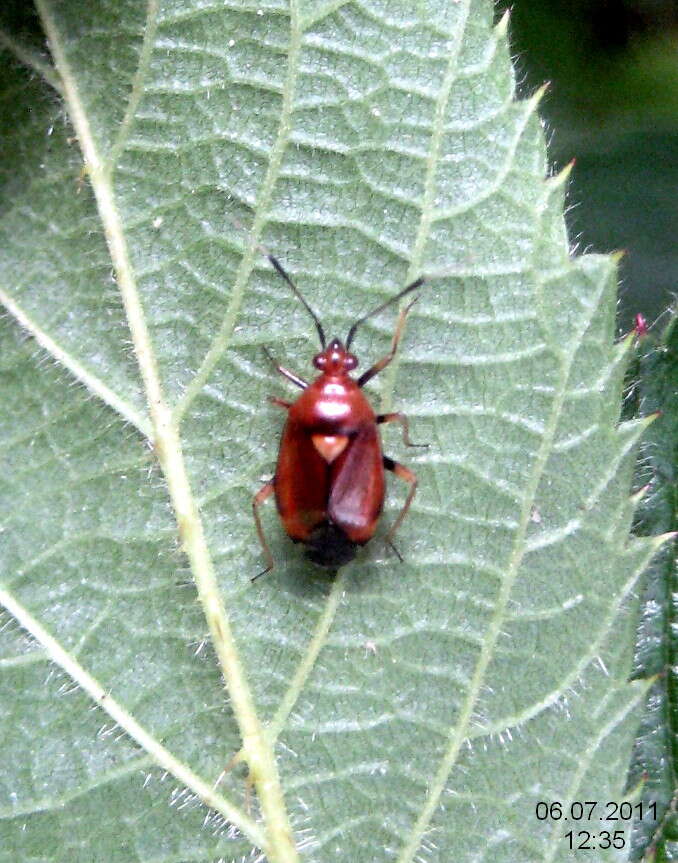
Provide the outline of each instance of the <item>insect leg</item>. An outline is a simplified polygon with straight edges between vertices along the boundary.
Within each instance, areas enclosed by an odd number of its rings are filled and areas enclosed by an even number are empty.
[[[415,297],[407,306],[402,309],[397,321],[389,353],[383,357],[361,375],[357,381],[359,387],[363,386],[390,363],[395,356],[402,333],[407,315],[418,297]]]
[[[241,749],[230,759],[219,775],[213,786],[214,789],[216,789],[229,772],[236,766],[242,762],[244,758],[243,750]]]
[[[404,519],[408,511],[416,492],[418,481],[415,473],[405,466],[395,461],[387,456],[383,456],[383,462],[384,468],[394,473],[396,476],[410,484],[410,489],[404,504],[399,514],[387,535],[387,541],[396,552],[402,562],[402,558],[393,545],[392,540],[395,533]]]
[[[293,372],[278,364],[268,349],[264,345],[263,350],[269,360],[277,371],[293,383],[303,389],[308,388],[308,383]]]
[[[268,398],[269,402],[286,410],[288,410],[292,405],[292,403],[286,400],[280,398],[276,396],[269,396]]]
[[[220,774],[213,786],[214,789],[218,788],[221,782],[232,769],[244,760],[244,754],[242,748],[231,758]],[[251,815],[251,800],[254,783],[250,772],[245,778],[245,807],[248,815]]]
[[[266,568],[251,578],[252,582],[261,576],[271,571],[274,567],[274,561],[269,547],[265,537],[258,509],[259,506],[273,494],[274,490],[274,481],[269,481],[254,495],[252,503],[253,513],[257,532],[267,564]]]
[[[412,442],[409,437],[409,424],[407,416],[405,414],[398,412],[392,412],[394,413],[381,414],[376,417],[376,422],[382,424],[392,422],[400,422],[403,430],[403,440],[406,445],[412,447],[428,447],[430,444],[416,444]]]

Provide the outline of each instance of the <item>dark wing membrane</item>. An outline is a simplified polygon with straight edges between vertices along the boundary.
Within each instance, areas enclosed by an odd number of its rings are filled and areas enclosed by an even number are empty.
[[[341,528],[354,543],[363,543],[370,539],[374,533],[377,521],[382,510],[385,490],[381,444],[376,426],[372,423],[362,426],[341,455],[331,466],[331,474],[328,513],[332,522]]]
[[[327,504],[329,492],[329,473],[327,464],[314,447],[310,435],[303,426],[288,419],[283,432],[274,483],[277,508],[287,533],[292,539],[304,541],[308,539],[313,529],[327,518]]]

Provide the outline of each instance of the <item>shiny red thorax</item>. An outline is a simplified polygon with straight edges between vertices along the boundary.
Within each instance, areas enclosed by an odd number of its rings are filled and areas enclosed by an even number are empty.
[[[383,506],[385,490],[382,449],[374,411],[357,383],[349,374],[358,364],[356,357],[348,352],[340,340],[334,338],[324,351],[314,357],[313,364],[321,373],[290,407],[282,435],[275,477],[275,495],[277,507],[287,534],[296,541],[313,542],[320,532],[330,530],[343,535],[349,544],[365,544],[373,535]]]

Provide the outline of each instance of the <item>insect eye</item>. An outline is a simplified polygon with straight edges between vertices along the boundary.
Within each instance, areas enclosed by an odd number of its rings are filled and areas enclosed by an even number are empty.
[[[344,359],[344,366],[347,371],[355,369],[358,365],[358,361],[355,355],[351,354],[347,354]]]
[[[325,367],[327,363],[326,357],[323,353],[319,353],[314,356],[313,360],[313,364],[315,368],[321,369]]]

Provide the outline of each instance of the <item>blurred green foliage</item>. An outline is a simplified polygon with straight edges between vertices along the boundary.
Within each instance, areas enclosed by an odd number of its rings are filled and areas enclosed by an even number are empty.
[[[629,780],[631,788],[642,780],[642,799],[649,815],[649,804],[656,803],[656,819],[648,817],[635,824],[630,860],[678,861],[676,805],[678,781],[678,645],[675,635],[678,618],[678,567],[675,541],[667,543],[648,568],[642,595],[633,678],[653,679],[636,742]],[[629,371],[631,386],[625,407],[628,415],[658,415],[643,438],[636,476],[635,487],[644,489],[644,495],[635,515],[635,532],[648,537],[678,530],[678,404],[674,396],[678,374],[678,318],[674,316],[660,337],[651,334],[639,337],[635,359]]]
[[[641,312],[652,322],[661,315],[678,291],[678,252],[675,241],[678,212],[678,5],[674,0],[516,0],[511,4],[500,0],[498,13],[510,6],[512,47],[526,93],[546,80],[552,84],[541,109],[549,130],[549,156],[557,168],[576,158],[569,200],[568,223],[572,242],[581,249],[601,251],[624,249],[628,252],[622,267],[619,320],[621,329],[630,330],[634,313]]]

